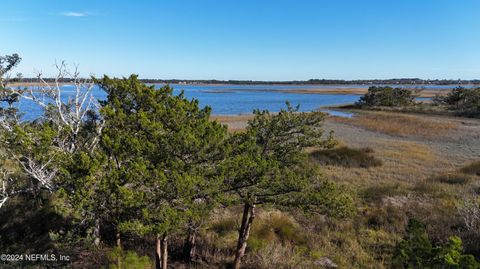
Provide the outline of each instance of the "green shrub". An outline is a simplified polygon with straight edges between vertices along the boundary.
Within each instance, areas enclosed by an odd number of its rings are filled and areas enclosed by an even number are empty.
[[[415,104],[415,99],[419,90],[415,91],[408,89],[403,88],[381,87],[374,86],[369,88],[367,93],[363,96],[360,99],[356,104],[356,106],[361,107],[388,107],[409,106]]]
[[[361,233],[361,239],[359,240],[364,248],[374,255],[377,260],[381,260],[385,257],[391,256],[394,249],[398,241],[397,234],[389,232],[382,229],[367,229]]]
[[[410,219],[407,227],[406,234],[401,242],[397,246],[394,253],[393,262],[395,268],[428,268],[431,262],[433,246],[429,239],[425,225],[415,219]]]
[[[478,162],[474,162],[462,168],[460,171],[467,174],[471,174],[475,175],[480,176],[480,161],[476,161]]]
[[[410,219],[405,235],[402,241],[397,245],[392,262],[393,268],[441,268],[464,269],[476,269],[480,268],[480,263],[476,260],[474,256],[463,254],[462,240],[456,236],[449,237],[446,245],[434,245],[429,238],[424,224],[414,219]]]
[[[372,156],[373,150],[369,148],[355,149],[350,148],[346,147],[340,147],[338,148],[314,151],[311,154],[312,157],[321,164],[326,165],[334,165],[348,167],[358,167],[365,168],[374,167],[382,165],[382,161]]]
[[[480,115],[480,88],[469,88],[457,87],[452,90],[448,95],[444,96],[436,96],[433,100],[435,104],[440,105],[446,105],[451,109],[463,115],[470,116],[476,116]]]
[[[109,267],[111,269],[149,269],[153,267],[152,261],[146,256],[138,256],[138,254],[132,251],[125,251],[118,249],[120,248],[116,248],[111,251],[108,254],[110,264]],[[121,268],[119,268],[117,263],[119,258],[121,261]]]

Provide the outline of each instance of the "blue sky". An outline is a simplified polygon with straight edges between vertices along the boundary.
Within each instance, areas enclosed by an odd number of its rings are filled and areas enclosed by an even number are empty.
[[[33,75],[35,70],[41,70],[46,75],[53,75],[53,63],[57,60],[65,60],[71,64],[79,64],[82,74],[121,76],[137,73],[144,78],[288,80],[300,80],[313,78],[354,79],[410,77],[465,79],[480,78],[480,0],[245,0],[172,0],[168,1],[86,0],[0,0],[2,11],[0,15],[0,54],[18,53],[24,58],[17,70],[27,76]]]

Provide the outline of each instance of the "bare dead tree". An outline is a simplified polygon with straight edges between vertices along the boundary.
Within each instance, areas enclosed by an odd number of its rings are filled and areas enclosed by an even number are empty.
[[[99,104],[92,94],[94,83],[90,78],[81,78],[77,64],[71,72],[67,67],[66,63],[63,61],[60,63],[56,63],[57,74],[53,83],[48,83],[43,77],[41,72],[38,72],[37,78],[41,85],[37,87],[30,87],[17,92],[22,98],[33,101],[47,111],[51,111],[50,118],[58,128],[58,131],[67,135],[62,140],[58,141],[61,149],[70,153],[74,152],[79,146],[93,150],[98,140],[98,136],[101,132],[103,128],[103,120],[97,125],[96,134],[92,136],[80,145],[79,138],[79,134],[89,112],[95,111],[99,109]],[[73,95],[69,95],[64,99],[61,87],[63,82],[69,80],[73,85],[75,90]]]
[[[9,194],[8,189],[9,171],[6,170],[2,168],[0,171],[1,177],[0,196],[0,208],[3,206],[8,199],[10,195]]]
[[[18,121],[16,110],[14,104],[18,99],[18,95],[14,93],[8,85],[10,78],[10,72],[14,67],[18,65],[21,60],[18,54],[11,54],[13,55],[0,56],[0,102],[7,104],[7,107],[0,107],[0,129],[9,132],[13,132],[13,127]],[[2,208],[9,198],[17,192],[15,189],[16,185],[14,180],[11,176],[12,172],[2,167],[0,169],[0,208]]]
[[[464,195],[464,199],[462,204],[459,209],[465,226],[468,232],[472,232],[476,234],[480,234],[480,198],[478,194],[474,194],[470,195]]]
[[[89,151],[93,151],[97,144],[104,125],[103,121],[99,116],[95,120],[94,128],[85,134],[81,134],[83,127],[88,118],[97,113],[100,107],[99,103],[92,94],[94,83],[90,78],[81,78],[77,65],[71,72],[64,61],[55,64],[57,74],[53,83],[47,82],[43,77],[42,73],[38,72],[37,77],[40,85],[36,87],[15,88],[5,85],[4,89],[13,97],[32,101],[44,110],[43,120],[53,123],[57,130],[50,153],[42,158],[38,158],[32,151],[15,152],[6,145],[9,158],[17,161],[25,174],[41,187],[53,192],[57,188],[55,181],[59,168],[55,160],[62,154],[71,154],[80,149]],[[0,116],[0,127],[8,133],[14,132],[14,127],[19,121],[17,114],[12,110],[10,115],[6,109]],[[12,194],[8,194],[6,186],[1,187],[0,208]],[[73,93],[67,94],[62,88],[64,81],[69,81],[74,87]],[[41,142],[39,137],[30,137],[31,141]],[[13,107],[16,100],[8,103]]]

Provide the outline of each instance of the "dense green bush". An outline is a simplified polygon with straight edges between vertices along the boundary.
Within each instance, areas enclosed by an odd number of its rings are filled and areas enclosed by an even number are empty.
[[[132,251],[126,251],[116,248],[108,253],[110,263],[109,268],[112,269],[149,269],[153,267],[152,261],[146,256],[138,256],[138,254]],[[121,259],[120,267],[118,264],[118,259]]]
[[[363,107],[380,107],[384,106],[388,107],[405,106],[409,106],[415,104],[415,99],[419,90],[415,91],[408,89],[403,88],[381,87],[373,86],[369,88],[367,93],[363,96],[360,99],[356,104],[356,106]]]
[[[476,116],[480,115],[480,88],[470,88],[457,87],[445,96],[436,96],[433,100],[435,104],[440,105],[446,105],[451,110],[453,110],[463,115],[470,116]]]
[[[424,224],[414,219],[410,219],[405,236],[401,242],[396,247],[393,259],[393,268],[436,268],[469,269],[480,268],[480,263],[476,260],[474,256],[463,254],[462,240],[456,236],[451,236],[446,244],[438,245],[434,245],[429,238]]]
[[[369,148],[355,149],[350,148],[346,147],[341,147],[332,149],[318,150],[311,153],[312,158],[321,164],[328,165],[334,165],[348,167],[357,167],[366,168],[378,166],[382,165],[382,161],[372,156],[373,150]]]

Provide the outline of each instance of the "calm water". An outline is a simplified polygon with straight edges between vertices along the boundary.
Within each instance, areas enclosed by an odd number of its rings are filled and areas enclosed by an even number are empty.
[[[340,95],[334,94],[330,95],[310,94],[299,94],[275,91],[275,90],[300,88],[298,89],[315,88],[302,86],[295,87],[289,86],[240,86],[236,85],[220,86],[203,86],[181,85],[172,85],[178,94],[183,89],[187,98],[194,98],[199,100],[201,106],[211,106],[214,114],[224,114],[231,115],[251,113],[255,109],[266,109],[273,112],[277,112],[281,109],[286,107],[285,102],[288,101],[294,106],[300,104],[300,111],[312,111],[317,109],[322,106],[326,106],[337,105],[356,102],[360,97],[356,95]]]
[[[194,98],[198,100],[201,106],[212,106],[213,114],[222,115],[234,115],[251,113],[255,109],[266,109],[272,112],[278,112],[281,108],[285,108],[285,102],[288,101],[293,105],[300,105],[300,111],[312,111],[324,106],[331,106],[357,102],[359,95],[321,94],[301,94],[282,92],[277,90],[295,89],[324,88],[347,88],[360,87],[368,88],[368,85],[316,86],[259,85],[171,85],[174,89],[174,93],[178,94],[183,90],[186,97],[190,99]],[[22,100],[19,106],[20,110],[24,112],[23,119],[28,120],[34,119],[42,115],[42,109],[30,101]],[[62,89],[63,98],[67,98],[75,93],[72,85],[64,85]],[[94,88],[93,95],[97,98],[102,100],[106,98],[106,94],[98,88]],[[427,86],[424,88],[439,89],[450,89],[455,86]],[[331,111],[326,111],[332,114],[336,114],[347,117],[350,115]],[[159,88],[163,85],[155,85]]]
[[[341,105],[339,104],[353,103],[359,99],[359,95],[336,95],[298,94],[274,91],[281,89],[293,89],[297,88],[301,89],[314,88],[319,87],[299,86],[263,86],[255,85],[251,86],[235,85],[209,86],[203,85],[171,85],[174,89],[174,94],[178,94],[183,90],[187,98],[199,100],[200,106],[209,106],[213,109],[213,114],[222,115],[234,115],[251,113],[255,109],[266,109],[272,112],[277,112],[282,108],[286,107],[285,102],[289,100],[292,105],[300,104],[300,111],[312,111],[317,109],[322,106]],[[27,100],[22,99],[19,105],[19,109],[24,113],[22,118],[25,120],[32,120],[42,115],[42,109],[32,102]],[[62,97],[66,100],[74,94],[74,86],[66,85],[62,87]],[[93,95],[100,100],[106,99],[106,93],[96,87],[93,91]],[[159,88],[163,85],[155,85]]]

